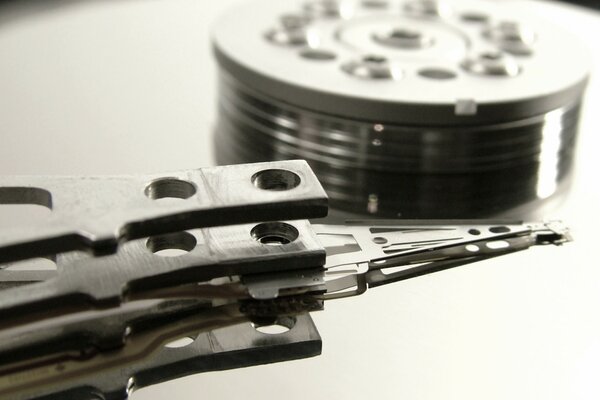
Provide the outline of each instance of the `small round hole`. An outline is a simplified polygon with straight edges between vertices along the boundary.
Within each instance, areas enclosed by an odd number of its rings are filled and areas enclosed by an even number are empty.
[[[291,46],[299,46],[306,45],[308,41],[307,36],[305,29],[301,28],[289,29],[283,29],[278,28],[268,31],[265,35],[266,39],[271,42],[278,45]]]
[[[290,171],[279,169],[270,169],[258,172],[252,176],[251,180],[255,187],[263,190],[276,191],[283,191],[290,190],[298,186],[301,182],[300,176]]]
[[[481,234],[481,232],[477,229],[470,229],[468,232],[469,234],[474,235],[476,236]]]
[[[512,230],[506,226],[497,226],[489,229],[490,232],[493,233],[508,233]]]
[[[327,61],[336,59],[336,54],[332,51],[321,49],[316,49],[308,48],[310,49],[305,49],[300,52],[300,56],[306,59],[320,61]]]
[[[397,27],[385,32],[377,32],[372,35],[374,41],[382,45],[399,49],[422,49],[434,45],[435,39],[433,36],[427,35],[418,30],[405,27]]]
[[[298,14],[285,14],[280,17],[280,22],[283,27],[287,30],[291,30],[304,28],[309,24],[310,20],[306,15]]]
[[[479,58],[483,60],[492,61],[497,61],[501,60],[505,56],[500,52],[484,52],[479,55]]]
[[[498,51],[485,51],[487,52],[480,53],[473,57],[469,57],[462,63],[462,67],[467,71],[474,74],[486,76],[501,76],[512,77],[516,76],[522,72],[522,67],[513,57],[509,56],[502,52]]]
[[[182,348],[187,346],[193,343],[194,342],[194,338],[190,337],[183,337],[170,342],[166,344],[165,345],[166,348]]]
[[[450,70],[445,69],[441,68],[426,68],[419,71],[418,74],[423,77],[430,78],[428,79],[444,80],[453,79],[457,77],[456,73]]]
[[[460,17],[462,21],[476,23],[483,23],[488,21],[490,17],[486,14],[479,12],[473,11],[471,12],[466,12],[462,13]]]
[[[385,244],[389,241],[386,238],[382,237],[376,237],[372,239],[375,244]]]
[[[275,246],[288,244],[294,241],[298,238],[299,234],[298,230],[291,225],[281,222],[271,222],[267,223],[262,223],[254,227],[251,232],[252,237],[261,244]]]
[[[166,198],[171,198],[186,199],[192,197],[196,192],[196,187],[190,182],[174,178],[161,178],[150,183],[145,189],[144,194],[151,199],[156,200]]]
[[[260,238],[259,241],[261,244],[272,245],[272,246],[288,244],[290,243],[290,240],[286,237],[280,236],[275,234],[273,235],[267,235]]]
[[[386,8],[390,5],[388,0],[364,0],[360,3],[364,8],[373,9],[381,9]]]
[[[196,238],[191,234],[187,232],[178,232],[167,234],[154,236],[149,238],[146,243],[148,249],[154,254],[165,257],[176,257],[187,253],[193,250],[197,243]]]
[[[281,317],[276,319],[273,323],[268,324],[258,323],[254,323],[252,324],[255,330],[261,333],[271,335],[277,335],[285,333],[291,330],[294,326],[296,322],[296,319],[292,317]]]
[[[473,244],[469,244],[471,245],[467,245],[466,248],[467,251],[472,252],[474,253],[479,251],[480,250],[478,246]]]
[[[399,39],[418,39],[422,37],[422,35],[419,31],[401,28],[396,28],[395,30],[394,28],[390,34],[391,39],[392,38]]]
[[[402,75],[402,71],[397,68],[390,65],[386,57],[378,55],[365,55],[358,60],[350,61],[341,65],[341,69],[345,72],[355,77],[363,79],[372,79],[377,80],[382,79],[401,79]]]
[[[281,334],[289,331],[290,329],[282,325],[274,324],[273,325],[259,326],[255,327],[255,329],[259,332],[266,334],[273,334],[271,335]]]
[[[508,248],[510,247],[510,243],[506,241],[491,241],[493,242],[488,242],[486,245],[489,249],[496,250]]]
[[[377,55],[368,55],[364,57],[363,58],[363,62],[367,63],[378,64],[384,64],[388,61],[386,57]]]

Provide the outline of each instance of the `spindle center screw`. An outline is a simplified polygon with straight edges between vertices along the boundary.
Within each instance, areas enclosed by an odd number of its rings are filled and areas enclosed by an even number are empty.
[[[397,27],[383,32],[374,33],[373,38],[377,43],[390,47],[401,49],[421,49],[430,47],[435,43],[435,39],[431,36],[427,35],[420,31],[415,29],[401,27]]]

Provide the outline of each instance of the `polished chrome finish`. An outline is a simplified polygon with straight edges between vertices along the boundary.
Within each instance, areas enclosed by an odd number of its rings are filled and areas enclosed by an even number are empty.
[[[485,76],[499,76],[514,77],[520,74],[522,69],[517,60],[499,51],[493,52],[484,52],[467,59],[463,64],[464,69],[472,73]]]
[[[304,45],[308,43],[307,32],[303,28],[299,28],[285,29],[276,28],[267,32],[265,36],[268,40],[276,44],[282,45],[295,46],[300,46]]]
[[[368,216],[390,218],[462,218],[506,216],[529,219],[543,217],[542,208],[552,209],[567,191],[573,165],[580,106],[590,67],[588,50],[568,34],[526,12],[515,2],[496,3],[477,0],[398,0],[375,4],[358,1],[316,2],[321,12],[308,13],[304,3],[269,0],[246,3],[222,18],[214,29],[214,49],[220,68],[219,122],[215,130],[217,161],[222,164],[241,162],[303,158],[309,162],[330,196],[333,213],[345,217]],[[280,47],[264,39],[263,32],[289,14],[308,16],[291,24],[307,33],[305,45]],[[250,10],[257,17],[250,19],[242,17]]]
[[[382,33],[375,33],[373,36],[374,40],[384,45],[400,49],[421,49],[427,47],[433,46],[435,42],[434,38],[423,34],[423,33],[417,30],[412,30],[398,27]]]
[[[61,398],[77,397],[93,386],[91,395],[109,399],[124,399],[132,389],[173,377],[168,370],[145,383],[136,381],[153,374],[152,368],[185,368],[198,372],[212,369],[210,360],[218,360],[221,369],[314,356],[320,352],[320,340],[306,313],[323,309],[323,301],[313,296],[326,291],[323,275],[325,252],[306,220],[272,221],[278,218],[302,218],[327,214],[327,197],[305,161],[230,166],[157,175],[109,177],[6,177],[0,190],[0,204],[37,204],[52,208],[53,217],[29,226],[12,226],[1,231],[8,240],[0,244],[0,252],[6,260],[24,261],[52,251],[57,271],[12,269],[15,263],[0,265],[0,280],[7,289],[0,291],[0,397],[23,399],[42,397]],[[205,338],[213,345],[174,353],[170,342],[183,337]],[[289,335],[265,338],[261,327],[285,318]],[[97,232],[119,232],[110,251],[98,252]],[[77,235],[93,238],[77,246]],[[21,233],[17,242],[10,234]],[[92,254],[74,250],[95,250]]]
[[[265,363],[285,361],[315,356],[321,353],[321,339],[309,315],[295,315],[289,331],[274,335],[261,334],[245,317],[233,314],[231,319],[224,310],[207,314],[206,310],[191,314],[173,315],[173,323],[161,326],[154,323],[129,339],[136,345],[125,347],[109,357],[84,353],[78,358],[57,364],[62,367],[56,369],[37,367],[20,374],[14,373],[0,376],[0,393],[9,394],[11,399],[20,400],[39,398],[55,400],[74,399],[88,399],[125,400],[135,390],[188,375],[217,370],[241,368]],[[138,309],[137,314],[130,312],[129,317],[143,321],[142,311],[154,316],[167,315],[167,311],[173,313],[177,308],[184,309],[185,302],[156,302],[154,308]],[[115,335],[126,326],[117,324],[119,317],[106,316],[103,320],[96,318],[87,333],[92,335],[102,333],[100,329],[109,326],[116,328]],[[190,343],[182,347],[171,347],[170,342],[179,337],[188,338]],[[81,330],[82,320],[77,325],[65,326],[58,331],[56,338],[75,327]],[[7,383],[12,379],[21,381],[18,387],[15,382]],[[123,362],[114,364],[119,356]],[[122,315],[126,315],[122,309],[117,311]]]
[[[327,214],[326,194],[304,160],[278,163],[216,167],[151,175],[127,176],[90,176],[86,177],[10,176],[0,178],[0,204],[37,204],[52,210],[47,219],[15,227],[3,227],[0,231],[0,263],[38,256],[42,257],[68,251],[83,250],[103,254],[114,253],[121,242],[133,239],[189,229],[238,223],[285,219],[321,217]],[[267,213],[263,207],[267,204],[272,205]],[[273,174],[278,168],[282,173]]]
[[[121,179],[127,188],[140,181],[148,181],[138,194],[150,202],[164,201],[158,213],[153,209],[126,208],[120,213],[106,206],[120,200],[105,178],[68,178],[69,189],[82,187],[97,194],[86,206],[87,214],[63,219],[55,227],[64,229],[76,226],[94,227],[99,212],[115,212],[127,222],[143,213],[149,221],[158,216],[164,231],[138,230],[140,237],[119,244],[114,254],[102,255],[68,251],[54,255],[56,274],[0,268],[0,281],[7,289],[0,291],[0,397],[19,399],[80,397],[90,392],[109,400],[125,399],[133,389],[185,374],[314,356],[320,352],[320,338],[305,314],[323,310],[325,301],[363,294],[367,289],[511,253],[537,245],[562,244],[570,240],[569,230],[558,222],[527,224],[486,221],[354,222],[343,226],[310,224],[307,220],[247,222],[265,216],[297,217],[320,213],[327,200],[309,168],[302,162],[275,162],[203,171],[204,182],[193,179],[195,171],[158,177],[129,177]],[[20,189],[4,191],[4,202],[28,201],[35,203],[49,202],[51,190],[41,190],[38,178],[19,178]],[[193,213],[181,214],[181,204],[210,189],[220,189],[211,196],[213,207],[199,209],[207,219],[197,222]],[[21,239],[25,249],[35,245],[41,238],[33,228]],[[206,227],[175,232],[183,220]],[[372,193],[369,198],[374,214],[379,206],[379,197]],[[208,348],[193,346],[179,350],[181,339],[184,344],[209,343]],[[58,236],[56,248],[71,250],[60,243],[71,239]],[[48,187],[59,178],[47,177]],[[165,372],[151,372],[156,368],[166,368]]]
[[[397,224],[397,221],[370,221],[340,226],[322,225],[312,225],[328,252],[327,261],[325,265],[327,272],[327,293],[321,297],[326,300],[358,295],[364,293],[368,287],[375,287],[440,271],[522,250],[538,245],[561,245],[572,240],[569,230],[561,223],[557,221],[529,224],[499,223],[482,225],[483,221],[461,222],[462,225],[435,225],[435,221],[412,225],[408,222],[404,224]],[[391,272],[386,272],[391,268],[395,269]]]
[[[525,218],[538,212],[542,205],[540,201],[559,197],[568,186],[574,158],[580,109],[580,103],[574,103],[542,115],[505,123],[471,126],[426,127],[345,119],[313,112],[276,101],[241,85],[229,76],[222,76],[220,90],[220,128],[215,138],[218,160],[222,165],[244,160],[284,159],[303,158],[308,160],[327,191],[332,209],[354,214],[390,218],[486,218],[508,213],[511,217]],[[457,104],[460,112],[466,114],[478,105],[465,100]],[[384,81],[373,80],[375,85]]]
[[[387,79],[400,79],[402,75],[401,71],[391,66],[387,59],[384,57],[373,55],[363,57],[361,60],[356,61],[352,61],[342,65],[342,70],[353,76],[364,79],[372,79],[376,80]]]
[[[312,111],[347,119],[425,126],[470,125],[506,122],[543,114],[579,99],[590,69],[588,51],[578,40],[562,30],[528,14],[516,3],[497,4],[480,0],[455,0],[451,2],[424,0],[389,1],[389,7],[367,7],[360,1],[317,1],[307,3],[317,8],[338,11],[307,13],[305,2],[266,0],[245,3],[226,15],[216,24],[213,36],[215,52],[222,71],[234,77],[240,83],[274,100]],[[502,51],[504,42],[521,42],[533,48],[533,53],[528,57],[516,56],[522,69],[519,80],[491,76],[487,79],[464,72],[460,66],[474,54]],[[382,56],[405,71],[404,80],[371,85],[345,74],[341,66],[369,55]],[[301,29],[306,32],[306,46],[330,50],[338,56],[332,63],[323,63],[298,57],[299,48],[278,46],[265,38],[264,34],[275,27],[282,29]],[[429,82],[417,73],[424,68],[441,68],[456,71],[457,77],[442,84],[438,81]],[[477,113],[466,119],[453,113],[456,99],[471,99],[478,104]],[[443,17],[427,18],[404,11],[412,4],[424,9],[444,9],[451,4],[452,13],[441,13]],[[330,14],[340,14],[341,18],[331,18]]]
[[[537,39],[537,35],[532,29],[527,26],[515,21],[501,21],[501,22],[484,30],[484,36],[485,36],[500,47],[504,51],[517,55],[533,55],[535,43]]]
[[[29,285],[26,290],[16,288],[0,291],[0,305],[1,327],[11,326],[45,316],[62,315],[77,310],[100,308],[107,304],[119,304],[127,302],[129,297],[140,297],[147,291],[151,292],[156,289],[205,281],[226,275],[248,275],[279,271],[285,271],[318,267],[323,264],[325,255],[323,250],[306,221],[286,222],[299,232],[298,238],[291,242],[274,246],[256,241],[251,232],[258,224],[240,225],[187,231],[196,239],[198,244],[188,252],[178,257],[163,257],[147,248],[147,241],[157,236],[125,243],[117,254],[100,257],[64,257],[61,262],[58,275],[50,280]],[[178,249],[180,242],[169,237],[162,236],[170,249]]]

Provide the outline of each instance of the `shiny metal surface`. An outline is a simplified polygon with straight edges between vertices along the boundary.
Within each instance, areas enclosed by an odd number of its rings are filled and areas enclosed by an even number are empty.
[[[580,104],[575,103],[543,115],[501,124],[475,127],[454,126],[446,127],[416,127],[351,120],[312,112],[279,102],[252,91],[225,74],[220,85],[220,122],[215,134],[217,160],[223,164],[245,161],[300,158],[308,160],[327,191],[333,209],[349,213],[392,218],[462,218],[507,215],[517,219],[540,213],[541,201],[560,194],[568,187],[576,147]],[[449,203],[452,207],[440,207]]]
[[[125,399],[137,385],[134,380],[160,366],[178,369],[181,374],[228,368],[314,356],[320,351],[320,338],[304,314],[322,309],[322,300],[308,296],[326,291],[323,275],[325,252],[307,221],[270,221],[272,217],[295,218],[327,215],[327,196],[309,168],[303,160],[210,168],[169,174],[110,177],[7,177],[0,189],[2,204],[38,204],[57,211],[55,217],[27,225],[3,226],[0,231],[7,240],[0,244],[2,259],[19,262],[0,266],[0,277],[6,290],[0,291],[0,360],[0,398],[61,398],[66,395]],[[183,351],[174,359],[164,358],[173,340],[207,334],[213,348]],[[120,234],[113,238],[115,245],[108,251],[83,253],[99,246],[95,236],[82,246],[80,236],[91,235],[107,225]],[[293,319],[289,335],[260,338],[261,324],[247,333],[250,320],[257,324],[274,323],[281,318]],[[42,271],[10,268],[40,256],[52,258],[56,264],[55,276]],[[147,380],[147,385],[174,376],[172,369]],[[302,332],[293,333],[296,319],[303,318]],[[263,277],[266,272],[275,275],[268,281]],[[10,234],[19,231],[18,241]],[[229,358],[239,350],[242,356]],[[216,348],[222,340],[225,348]]]
[[[31,388],[27,394],[19,395],[13,399],[26,399],[34,397],[49,400],[76,400],[87,399],[120,400],[128,398],[135,390],[194,374],[242,368],[261,364],[287,361],[319,355],[321,351],[321,339],[309,315],[300,315],[295,318],[290,330],[276,335],[265,334],[258,331],[251,324],[247,322],[202,333],[195,329],[185,346],[177,342],[167,343],[142,359],[96,375],[92,383],[88,377],[73,380],[69,383],[56,381],[46,387]]]
[[[336,299],[362,294],[369,288],[376,287],[436,272],[522,250],[538,245],[561,245],[572,240],[569,229],[560,222],[553,222],[537,224],[514,224],[479,220],[481,221],[461,221],[462,225],[454,225],[449,222],[445,225],[436,225],[436,221],[408,222],[401,224],[397,221],[373,221],[350,223],[344,226],[313,225],[318,237],[326,243],[327,257],[325,268],[330,277],[327,283],[327,292],[324,299]]]
[[[28,275],[20,280],[9,275],[8,289],[0,291],[0,397],[19,399],[66,398],[70,396],[90,396],[101,399],[126,399],[134,389],[179,375],[314,356],[320,352],[320,339],[305,314],[323,309],[325,301],[361,295],[371,288],[517,252],[539,245],[559,245],[571,241],[570,231],[560,223],[521,224],[479,220],[458,222],[428,221],[399,223],[395,221],[358,222],[344,226],[312,225],[305,221],[277,221],[239,225],[235,213],[214,207],[214,217],[232,225],[154,235],[125,242],[110,255],[74,253],[60,251],[55,257],[59,274],[54,277]],[[288,205],[279,211],[283,216],[310,215],[320,212],[327,199],[303,162],[274,162],[218,168],[215,174],[222,185],[219,205],[234,202],[257,219],[261,212]],[[104,200],[115,198],[112,190],[101,191],[111,179],[99,177],[91,178],[67,178],[71,188],[83,182],[87,190],[99,193],[100,200],[88,203],[88,215],[76,219],[84,226],[93,226],[96,214],[104,210]],[[159,210],[146,209],[146,218],[159,217],[164,231],[177,229],[182,216],[177,203],[167,203]],[[181,339],[193,343],[207,334],[211,349],[194,346],[170,358],[169,351]],[[256,196],[239,182],[252,183],[256,189],[287,193],[256,204]],[[25,248],[39,243],[39,233],[32,229],[22,242]],[[164,188],[151,185],[162,180],[154,180],[144,191],[160,198]],[[22,187],[36,187],[40,179],[19,177]],[[220,342],[231,343],[231,335],[243,335],[233,343],[242,347],[221,349]],[[238,179],[224,184],[231,168]],[[68,216],[57,227],[72,226]],[[183,254],[160,254],[166,250],[181,250]],[[232,360],[229,355],[240,350],[242,357]],[[144,177],[128,177],[127,182],[137,182]],[[151,374],[155,368],[166,368],[163,373]],[[248,222],[248,215],[240,215],[239,222]],[[47,182],[58,182],[60,178],[45,177]],[[245,204],[238,192],[247,192]],[[0,248],[10,255],[11,245]],[[304,327],[297,328],[298,319],[304,320]],[[301,211],[308,196],[310,204]],[[260,334],[275,335],[260,339]],[[254,331],[247,331],[251,321]]]
[[[594,79],[584,117],[573,195],[555,215],[572,223],[578,241],[557,251],[533,251],[520,254],[520,263],[511,257],[488,260],[486,265],[453,270],[398,285],[390,285],[368,295],[329,304],[328,312],[315,314],[322,336],[328,340],[321,358],[184,377],[133,393],[132,399],[195,399],[200,395],[216,399],[251,397],[277,400],[284,392],[287,399],[304,399],[307,392],[297,389],[299,376],[323,397],[357,399],[373,396],[373,382],[377,382],[377,396],[382,399],[414,398],[425,399],[453,398],[468,399],[544,398],[555,400],[597,398],[598,344],[598,271],[589,255],[595,254],[597,225],[593,213],[598,203],[597,170],[597,83]],[[67,175],[131,173],[191,168],[211,163],[214,90],[208,26],[235,1],[204,2],[177,0],[166,2],[156,1],[86,2],[4,24],[0,36],[0,46],[5,62],[1,63],[3,140],[0,162],[4,174],[60,174]],[[524,6],[525,14],[541,14],[579,35],[597,53],[598,19],[591,13],[551,2],[515,1]],[[2,205],[3,218],[17,208]],[[153,370],[154,377],[178,368]],[[232,353],[230,359],[239,359],[240,352]]]
[[[570,34],[531,13],[524,13],[518,2],[496,3],[483,0],[389,1],[381,8],[356,0],[264,0],[243,3],[219,19],[213,27],[213,44],[219,67],[248,87],[278,101],[310,111],[351,119],[367,120],[376,123],[399,123],[407,125],[444,126],[455,124],[460,126],[483,125],[512,121],[543,114],[575,101],[581,97],[591,67],[586,48]],[[394,72],[385,79],[346,74],[345,63],[371,56],[386,60]],[[495,60],[496,64],[506,64],[508,71],[503,77],[463,68],[464,61],[482,54],[490,54],[502,51],[504,60]],[[283,44],[272,43],[268,38],[273,29],[295,35],[304,35],[304,40]],[[476,110],[467,119],[455,112],[458,105],[467,99],[476,105]],[[335,57],[325,59],[302,56],[305,49],[331,52]],[[452,79],[440,79],[434,74],[420,73],[429,69],[437,69],[455,74]],[[312,13],[305,8],[336,9],[337,11]],[[530,55],[517,51],[517,47],[526,45],[532,48]],[[290,25],[290,16],[295,16],[295,23]]]
[[[0,182],[0,204],[44,206],[51,211],[49,218],[2,229],[0,233],[0,263],[38,256],[46,256],[74,250],[86,250],[100,254],[115,253],[120,242],[156,234],[163,234],[186,229],[228,225],[227,219],[237,223],[284,219],[277,214],[285,214],[291,219],[298,218],[324,217],[327,212],[326,196],[317,179],[304,161],[276,163],[209,168],[147,176],[59,177],[38,176],[32,177],[1,177]],[[162,200],[176,200],[166,204]],[[269,203],[268,211],[264,206]]]
[[[391,218],[462,218],[504,216],[523,218],[543,215],[542,207],[549,208],[568,190],[577,138],[580,107],[589,69],[587,54],[579,42],[532,15],[520,15],[517,4],[495,5],[484,1],[430,2],[420,0],[403,4],[391,1],[377,7],[353,1],[326,2],[328,8],[337,7],[340,13],[303,14],[299,2],[256,2],[258,18],[243,20],[244,10],[227,14],[215,27],[215,54],[220,67],[219,105],[220,119],[215,131],[217,162],[224,163],[302,158],[308,160],[329,194],[335,214],[366,215]],[[277,22],[281,30],[305,35],[305,43],[274,44],[261,33]],[[236,41],[237,34],[247,37],[249,42]],[[290,28],[291,14],[297,16]],[[325,4],[316,0],[305,4]]]

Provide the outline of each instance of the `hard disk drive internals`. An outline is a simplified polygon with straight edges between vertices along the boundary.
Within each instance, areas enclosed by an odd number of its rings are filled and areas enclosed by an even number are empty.
[[[531,217],[565,193],[573,165],[581,102],[590,68],[586,50],[575,38],[526,11],[518,4],[495,4],[483,1],[450,1],[418,0],[396,1],[311,1],[253,0],[237,6],[216,24],[213,37],[215,52],[220,68],[220,115],[215,138],[219,164],[302,158],[308,160],[328,192],[332,208],[338,212],[383,217],[422,218],[465,218],[499,216]]]

